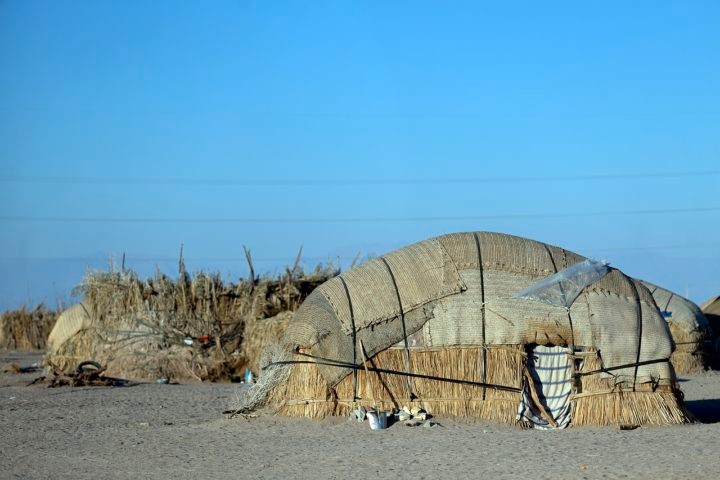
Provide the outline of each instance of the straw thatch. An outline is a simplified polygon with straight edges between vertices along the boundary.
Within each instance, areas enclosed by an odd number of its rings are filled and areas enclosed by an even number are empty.
[[[51,340],[44,362],[58,372],[72,372],[78,363],[89,360],[102,364],[109,376],[136,379],[160,379],[179,382],[232,380],[238,378],[247,365],[256,365],[258,360],[254,357],[263,345],[263,338],[254,338],[246,342],[247,333],[256,336],[263,328],[258,324],[273,325],[279,322],[278,315],[295,310],[315,287],[338,273],[332,265],[318,267],[312,272],[306,273],[296,265],[277,278],[251,278],[235,284],[223,282],[217,274],[198,273],[192,276],[187,273],[181,258],[179,279],[175,280],[159,272],[153,277],[143,281],[132,271],[88,272],[81,287],[84,297],[81,303],[64,312],[50,336]],[[271,341],[276,341],[278,334],[268,334]]]
[[[343,273],[320,286],[301,304],[280,343],[267,351],[258,383],[240,394],[238,412],[262,409],[285,415],[314,417],[347,414],[359,405],[389,409],[416,405],[435,415],[471,416],[518,424],[518,407],[526,380],[526,354],[533,345],[571,345],[578,376],[573,383],[574,425],[619,423],[666,424],[688,422],[669,357],[673,349],[669,330],[647,288],[615,269],[580,290],[567,306],[557,306],[513,296],[536,282],[585,259],[577,254],[543,243],[497,233],[471,232],[441,236],[400,249]]]
[[[293,316],[293,312],[286,311],[269,318],[250,318],[246,321],[240,353],[241,358],[246,359],[246,367],[253,372],[259,372],[261,368],[261,358],[263,350],[269,346],[280,342]]]
[[[23,305],[19,310],[5,312],[0,315],[0,348],[12,350],[32,350],[30,349],[43,350],[46,346],[46,340],[56,320],[56,313],[41,304],[29,312]]]
[[[640,281],[649,289],[669,327],[671,335],[675,344],[675,349],[670,357],[677,374],[696,374],[703,371],[707,368],[712,351],[712,330],[709,322],[698,305],[680,295],[646,281]]]

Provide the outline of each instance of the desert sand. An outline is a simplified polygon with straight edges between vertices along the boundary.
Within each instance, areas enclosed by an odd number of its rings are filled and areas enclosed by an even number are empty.
[[[654,479],[715,478],[718,474],[717,446],[720,435],[720,371],[680,378],[687,405],[698,419],[699,423],[667,427],[641,427],[630,431],[615,427],[570,428],[558,431],[527,430],[476,420],[435,417],[438,427],[408,427],[399,423],[384,430],[371,430],[368,424],[345,418],[314,420],[261,415],[255,418],[230,417],[222,412],[233,407],[240,384],[177,385],[141,383],[120,387],[70,387],[50,388],[45,384],[27,385],[43,374],[30,368],[42,357],[40,352],[0,351],[0,365],[11,363],[24,367],[24,373],[0,373],[0,478],[37,479],[221,479],[225,478],[288,479],[392,478],[405,479],[458,478],[508,479],[513,478],[553,479],[612,478]]]

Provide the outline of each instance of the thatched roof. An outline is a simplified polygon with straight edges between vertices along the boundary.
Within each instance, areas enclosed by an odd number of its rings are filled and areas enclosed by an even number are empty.
[[[586,289],[570,308],[570,323],[566,308],[512,297],[537,281],[585,259],[575,253],[527,239],[495,233],[479,232],[444,235],[400,249],[347,271],[319,286],[300,307],[285,339],[300,348],[312,348],[319,356],[349,362],[359,357],[359,351],[353,347],[353,334],[363,341],[369,357],[404,340],[403,334],[416,336],[426,348],[458,345],[549,343],[594,346],[601,350],[607,366],[622,365],[636,361],[638,345],[642,344],[639,360],[669,357],[672,347],[667,326],[657,310],[652,296],[644,286],[616,269]],[[640,368],[640,375],[647,378],[670,378],[665,366],[653,365]],[[332,385],[350,371],[329,367],[320,369]],[[484,316],[486,337],[483,340],[479,321]],[[642,332],[638,334],[638,312],[641,312]],[[634,368],[617,374],[635,375]]]

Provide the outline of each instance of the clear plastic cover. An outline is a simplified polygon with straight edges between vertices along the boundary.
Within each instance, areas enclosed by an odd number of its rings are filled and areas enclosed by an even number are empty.
[[[512,297],[539,301],[553,305],[569,308],[576,299],[583,289],[604,277],[609,271],[608,262],[591,259],[587,259],[582,262],[570,266],[537,282],[528,288],[516,293]]]

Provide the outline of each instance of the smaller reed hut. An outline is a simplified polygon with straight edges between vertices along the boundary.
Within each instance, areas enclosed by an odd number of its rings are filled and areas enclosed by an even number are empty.
[[[709,322],[712,333],[712,349],[710,366],[714,369],[720,369],[720,296],[716,296],[709,299],[700,306],[701,310]]]
[[[136,380],[164,380],[183,383],[206,381],[229,381],[241,378],[245,368],[257,368],[259,352],[266,342],[276,342],[291,315],[314,288],[339,272],[331,265],[319,267],[307,274],[296,265],[277,278],[256,278],[251,268],[250,279],[235,284],[223,282],[217,274],[198,273],[192,276],[186,273],[181,259],[179,276],[176,281],[159,272],[152,278],[141,281],[133,271],[88,272],[82,286],[83,300],[63,312],[49,335],[44,363],[58,373],[71,373],[83,361],[95,361],[104,366],[106,375]]]
[[[646,286],[619,271],[559,247],[511,235],[489,232],[466,232],[443,235],[410,245],[359,265],[321,284],[301,303],[279,344],[266,350],[257,384],[241,392],[238,411],[245,412],[261,409],[283,415],[314,417],[349,414],[360,405],[384,410],[420,407],[433,415],[470,416],[537,428],[560,428],[570,425],[647,424],[668,425],[689,421],[670,360],[673,344],[668,327]]]
[[[651,292],[663,317],[667,321],[671,335],[675,344],[675,348],[671,356],[671,361],[677,374],[696,374],[705,370],[709,363],[712,347],[712,330],[709,322],[698,305],[680,295],[646,281],[640,280]]]

